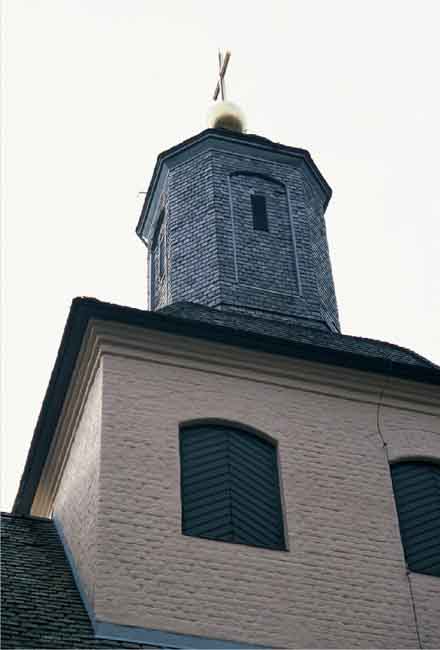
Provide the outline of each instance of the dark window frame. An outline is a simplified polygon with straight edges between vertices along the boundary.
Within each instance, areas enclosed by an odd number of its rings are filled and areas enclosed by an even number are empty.
[[[166,255],[166,214],[165,209],[162,209],[158,219],[152,244],[153,257],[156,257],[157,275],[158,282],[161,283],[166,276],[166,262],[167,264]]]
[[[163,279],[165,275],[166,265],[165,235],[161,233],[158,239],[158,260],[159,280]]]

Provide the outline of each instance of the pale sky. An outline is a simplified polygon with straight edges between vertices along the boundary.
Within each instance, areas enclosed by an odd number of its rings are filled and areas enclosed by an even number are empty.
[[[343,332],[398,343],[440,364],[440,207],[439,177],[440,125],[439,42],[440,2],[424,0],[238,0],[221,2],[187,0],[3,0],[2,241],[2,510],[11,509],[72,298],[86,296],[140,308],[146,307],[146,251],[134,231],[157,154],[206,128],[206,115],[216,80],[218,47],[232,50],[227,82],[228,98],[240,105],[247,116],[248,131],[288,145],[308,149],[335,193],[326,214],[331,256]]]

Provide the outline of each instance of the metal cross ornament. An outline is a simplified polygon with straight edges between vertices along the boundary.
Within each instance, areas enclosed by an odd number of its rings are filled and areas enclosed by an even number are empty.
[[[224,58],[220,50],[218,54],[219,66],[219,77],[214,93],[213,97],[214,101],[217,99],[220,92],[221,100],[224,100],[226,96],[225,81],[224,79],[229,61],[231,54],[229,51],[226,51]]]

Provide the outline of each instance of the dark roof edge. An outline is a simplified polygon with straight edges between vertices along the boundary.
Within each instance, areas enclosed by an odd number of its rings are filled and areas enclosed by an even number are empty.
[[[332,190],[312,158],[308,150],[290,146],[274,142],[264,137],[254,134],[241,133],[222,129],[217,129],[209,128],[200,132],[164,151],[159,154],[155,165],[149,186],[147,190],[141,213],[136,229],[136,233],[140,237],[145,224],[146,210],[155,186],[163,161],[169,156],[182,149],[189,147],[195,142],[211,135],[221,139],[238,140],[246,143],[255,144],[278,151],[282,153],[299,156],[308,162],[310,168],[318,183],[322,187],[325,197],[324,211],[325,211],[332,196]]]
[[[323,363],[377,373],[436,385],[440,385],[440,369],[436,367],[422,367],[364,355],[331,349],[307,343],[301,343],[213,324],[179,318],[173,316],[102,302],[94,298],[75,298],[72,303],[55,363],[41,408],[12,513],[29,514],[42,470],[52,439],[87,325],[90,319],[105,320],[197,338]]]
[[[84,332],[90,317],[86,314],[89,310],[89,299],[75,298],[72,302],[64,329],[61,341],[40,411],[16,497],[14,503],[12,513],[29,514],[42,468],[51,443],[55,424],[58,418],[67,389],[69,376],[73,370]]]
[[[21,519],[36,521],[47,523],[53,525],[53,520],[49,518],[32,515],[13,512],[9,513],[9,512],[0,511],[0,515],[2,518]]]

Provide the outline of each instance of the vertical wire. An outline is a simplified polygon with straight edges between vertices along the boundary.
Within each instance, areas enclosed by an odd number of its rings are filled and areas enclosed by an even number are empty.
[[[376,412],[376,422],[377,432],[381,440],[388,469],[390,470],[390,462],[388,450],[388,446],[383,434],[380,423],[380,412],[383,405],[383,401],[386,387],[390,380],[390,376],[388,376],[382,386],[379,396]],[[419,649],[423,648],[421,641],[420,633],[415,601],[413,591],[410,575],[410,571],[406,562],[406,558],[405,557],[406,573],[411,604],[412,608],[417,639]],[[395,507],[394,510],[398,521],[398,515],[395,501],[394,492],[393,492],[392,496]],[[390,372],[392,367],[392,361],[389,359]],[[402,540],[400,536],[402,548],[403,546]],[[399,534],[400,532],[400,524],[399,526]]]

